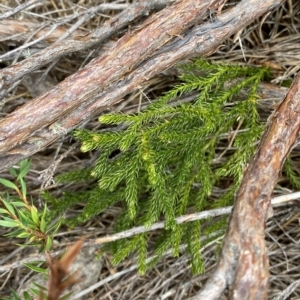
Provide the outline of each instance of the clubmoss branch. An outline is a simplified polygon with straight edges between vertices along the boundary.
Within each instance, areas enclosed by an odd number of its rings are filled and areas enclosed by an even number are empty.
[[[150,227],[154,222],[165,220],[165,231],[162,239],[158,239],[156,248],[157,260],[168,247],[173,248],[174,254],[178,255],[178,247],[183,239],[188,245],[187,251],[191,256],[192,269],[196,274],[204,270],[200,252],[201,246],[198,241],[202,233],[202,227],[200,221],[188,225],[180,226],[175,222],[175,218],[184,214],[188,211],[202,211],[213,207],[218,208],[232,203],[234,193],[240,183],[245,168],[249,159],[253,154],[263,127],[258,118],[256,93],[259,83],[269,74],[267,69],[215,63],[199,59],[188,65],[182,65],[183,74],[180,78],[181,82],[141,113],[131,114],[114,113],[101,116],[99,122],[112,126],[125,125],[121,131],[96,132],[87,130],[77,130],[74,136],[82,142],[82,152],[100,149],[101,154],[90,173],[74,171],[59,178],[63,181],[97,180],[98,184],[81,195],[69,194],[58,201],[52,201],[56,210],[60,210],[58,203],[64,203],[64,209],[76,202],[70,199],[86,200],[86,206],[74,222],[83,222],[100,213],[110,206],[119,202],[125,205],[124,212],[116,223],[116,231],[124,231],[136,226]],[[117,241],[110,248],[115,253],[114,262],[119,262],[133,252],[137,251],[140,270],[143,274],[147,267],[145,263],[147,249],[146,245],[147,235],[142,234],[125,241]],[[219,184],[224,180],[228,181],[227,193],[217,200],[210,197],[214,186]],[[170,102],[184,94],[197,91],[196,97],[192,103],[183,103],[173,107]],[[224,142],[224,133],[235,132],[231,136],[230,148],[220,151]],[[228,160],[223,162],[217,158],[223,156],[225,151]],[[111,155],[117,151],[118,155]]]

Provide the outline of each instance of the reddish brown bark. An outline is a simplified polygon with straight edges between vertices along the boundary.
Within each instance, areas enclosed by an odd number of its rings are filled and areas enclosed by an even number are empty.
[[[241,300],[246,299],[266,299],[269,274],[267,253],[264,237],[265,224],[269,209],[271,196],[283,164],[298,135],[300,126],[300,76],[297,77],[285,98],[269,119],[259,147],[252,161],[246,171],[240,187],[237,193],[236,198],[227,233],[225,237],[219,261],[215,272],[211,277],[202,291],[193,299],[219,299],[220,295],[227,285],[231,285],[231,299]]]
[[[134,32],[129,32],[108,52],[100,58],[93,61],[85,68],[71,76],[47,93],[25,105],[0,121],[0,155],[0,170],[5,168],[28,156],[42,149],[59,137],[65,134],[83,121],[97,114],[104,109],[115,104],[130,91],[136,88],[148,79],[186,58],[197,55],[207,55],[212,52],[228,37],[246,26],[259,16],[264,14],[284,0],[259,0],[243,1],[232,9],[210,21],[185,32],[185,30],[206,16],[209,11],[217,9],[221,2],[215,0],[197,1],[187,0],[177,2],[173,5],[147,19],[145,23]],[[7,74],[5,68],[2,72],[2,84],[7,84],[16,74],[10,69]],[[184,36],[175,37],[180,34]]]

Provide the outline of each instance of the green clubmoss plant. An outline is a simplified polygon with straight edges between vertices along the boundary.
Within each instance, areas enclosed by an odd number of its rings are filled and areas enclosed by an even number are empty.
[[[181,83],[165,94],[141,113],[131,114],[114,113],[103,115],[99,118],[100,123],[110,126],[111,131],[98,132],[87,130],[75,130],[75,137],[82,142],[81,151],[100,150],[100,155],[94,167],[87,170],[78,170],[62,175],[57,179],[61,182],[90,182],[89,189],[80,193],[67,193],[60,199],[53,199],[50,195],[46,195],[54,214],[62,212],[79,201],[86,201],[83,211],[73,222],[84,222],[99,214],[112,205],[122,204],[124,208],[115,225],[118,232],[142,225],[149,226],[159,220],[165,220],[165,228],[156,241],[156,258],[151,261],[147,261],[149,234],[143,233],[128,239],[110,243],[109,248],[114,254],[113,262],[117,263],[136,251],[140,273],[143,273],[160,259],[166,250],[172,249],[175,256],[179,256],[181,243],[186,243],[193,273],[203,272],[200,237],[223,227],[227,220],[223,219],[204,227],[203,221],[196,221],[180,225],[173,221],[175,217],[192,212],[225,206],[232,204],[235,191],[240,183],[244,169],[255,150],[263,128],[257,109],[257,91],[259,84],[268,74],[268,70],[264,68],[248,67],[218,63],[198,59],[189,64],[180,66],[183,73],[180,77]],[[213,188],[217,186],[226,187],[224,193],[217,199],[212,196]],[[192,102],[184,103],[180,100],[187,95],[193,97]]]

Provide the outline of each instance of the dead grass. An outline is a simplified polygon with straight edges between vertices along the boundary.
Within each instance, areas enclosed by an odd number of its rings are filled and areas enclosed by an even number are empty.
[[[211,57],[212,59],[244,64],[246,59],[246,63],[271,66],[275,84],[289,84],[300,67],[300,2],[296,0],[287,0],[285,4],[268,16],[256,21],[241,32],[239,36],[228,39]],[[162,262],[144,276],[138,275],[134,257],[113,268],[109,261],[109,253],[103,256],[101,276],[94,281],[98,283],[98,287],[86,294],[89,299],[177,299],[187,299],[196,293],[208,277],[215,264],[215,252],[221,240],[216,240],[202,250],[207,272],[203,275],[193,277],[188,267],[188,259],[184,253],[184,245],[182,245],[182,254],[177,259],[167,252]],[[75,1],[51,0],[42,5],[38,3],[9,18],[27,23],[30,28],[36,23],[34,31],[44,35],[44,30],[59,21],[60,25],[47,38],[31,47],[29,52],[34,53],[52,43],[67,32],[86,12],[90,8],[102,4],[102,8],[92,17],[87,17],[74,32],[74,36],[83,34],[100,26],[107,20],[122,10],[133,1],[102,1],[80,0]],[[300,277],[298,262],[299,258],[299,208],[295,206],[276,208],[274,217],[268,223],[266,236],[269,252],[271,277],[269,300],[278,295]],[[54,195],[59,195],[71,187],[61,186],[52,181],[53,176],[69,170],[89,166],[96,160],[97,153],[82,154],[71,138],[67,138],[56,142],[32,157],[32,169],[27,177],[28,189],[35,201],[39,202],[39,192],[46,189]],[[2,104],[1,116],[5,115],[32,98],[76,71],[92,59],[110,47],[124,32],[121,31],[96,49],[73,54],[58,60],[49,70],[48,66],[28,78],[12,91]],[[149,80],[148,84],[136,92],[129,95],[114,109],[129,112],[139,111],[152,101],[176,81],[177,69],[173,68],[165,73]],[[84,235],[88,239],[94,239],[112,232],[112,224],[120,208],[114,207],[81,227],[70,231],[65,227],[57,236],[54,250],[57,251],[74,242]],[[33,249],[20,249],[11,241],[1,235],[0,240],[0,266],[19,261],[33,254]],[[29,275],[27,269],[20,267],[2,272],[0,280],[0,298],[9,295],[8,287],[18,289],[20,285]],[[0,56],[18,46],[31,42],[33,34],[12,28],[10,35],[0,35]],[[2,68],[21,59],[23,55],[31,55],[25,48],[22,54],[14,53],[1,63]],[[289,193],[293,191],[287,184],[285,178],[281,177],[275,192],[277,195]],[[0,5],[0,13],[4,14],[17,5],[15,1],[3,0]],[[262,103],[262,120],[268,117],[270,100],[266,99]],[[292,156],[295,166],[299,171],[299,146],[293,150]],[[279,299],[298,299],[300,295],[300,287],[296,287],[291,295]],[[100,125],[96,119],[86,124],[86,128],[101,129]],[[37,89],[33,88],[42,75],[46,76]],[[78,213],[82,207],[78,205],[74,211],[68,211],[69,215]],[[216,190],[214,197],[218,197],[223,190]],[[236,1],[228,1],[225,10]],[[78,190],[82,187],[78,185],[71,188]],[[3,173],[0,177],[7,177],[8,173]],[[160,232],[153,232],[154,236]],[[2,235],[4,230],[0,228]]]

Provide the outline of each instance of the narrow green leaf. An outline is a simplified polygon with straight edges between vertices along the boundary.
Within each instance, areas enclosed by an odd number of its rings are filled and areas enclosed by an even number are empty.
[[[59,298],[59,300],[66,300],[70,298],[74,292],[69,292],[71,293],[68,293],[65,295]]]
[[[14,230],[11,232],[5,234],[2,236],[15,237],[22,232],[24,231],[20,228],[19,228],[15,230]]]
[[[27,198],[26,197],[27,191],[27,188],[25,180],[22,178],[20,178],[19,181],[20,181],[22,193],[23,197]]]
[[[46,296],[47,292],[47,288],[37,284],[38,283],[33,282],[33,285],[37,286],[40,289],[32,288],[28,289],[35,295],[39,297],[40,296],[40,292],[41,290],[43,292],[42,296],[43,294],[43,299],[46,300],[48,300],[48,297]]]
[[[45,247],[46,251],[49,251],[52,245],[52,239],[49,235],[47,238],[46,246]]]
[[[24,300],[33,300],[29,293],[26,291],[23,293]]]
[[[61,225],[62,220],[61,222],[61,220],[62,219],[58,220],[56,224],[55,224],[46,231],[47,233],[51,232],[51,235],[54,235],[59,229]]]
[[[37,282],[32,282],[33,284],[34,285],[40,289],[44,291],[47,291],[47,288],[43,286],[36,283]]]
[[[46,222],[44,216],[42,216],[40,223],[40,230],[43,232],[45,232],[46,226]]]
[[[26,210],[26,214],[20,210],[18,212],[18,216],[20,221],[24,227],[28,227],[31,221],[30,218],[29,214]]]
[[[8,221],[9,220],[0,220],[0,226],[7,227],[19,227],[19,225],[16,221],[12,220]]]
[[[47,205],[45,204],[42,216],[41,218],[40,229],[42,232],[45,232],[46,228],[46,220],[45,222],[47,210]]]
[[[21,299],[13,289],[10,289],[11,292],[13,296],[13,300],[21,300]],[[10,300],[12,300],[11,298]]]
[[[0,208],[0,213],[8,214],[10,213],[6,210],[2,208]]]
[[[40,291],[38,289],[30,288],[30,290],[34,295],[39,296],[40,295]]]
[[[17,246],[22,247],[39,247],[42,245],[38,244],[34,244],[30,243],[32,244],[16,244]]]
[[[15,212],[13,206],[7,201],[3,199],[2,200],[2,201],[5,206],[9,212],[13,215],[15,215]]]
[[[31,215],[33,222],[37,225],[39,225],[39,218],[37,212],[37,208],[35,206],[31,206]]]
[[[31,243],[36,240],[36,236],[32,236],[29,241]]]
[[[52,235],[55,235],[58,231],[61,225],[62,221],[61,219],[60,219],[55,226],[54,231],[53,229]]]
[[[45,204],[42,216],[44,219],[46,216],[47,208],[47,204]]]
[[[27,207],[25,203],[21,201],[13,201],[11,202],[10,202],[13,206],[18,207]]]
[[[9,170],[10,174],[14,177],[18,177],[16,176],[18,175],[16,169],[12,167],[13,168],[9,168]]]
[[[0,183],[5,186],[13,189],[18,190],[17,186],[12,182],[6,179],[2,178],[0,178]]]
[[[2,216],[2,219],[8,221],[15,220],[9,216]],[[16,219],[15,221],[17,221]]]
[[[31,234],[25,231],[21,233],[16,236],[18,238],[28,238],[30,235]]]
[[[28,172],[30,167],[31,162],[30,161],[26,159],[27,160],[22,161],[20,164],[20,172],[17,178],[17,180],[19,180],[25,176]]]
[[[29,263],[23,263],[23,265],[32,270],[39,273],[47,274],[47,270],[43,268],[41,268]]]

